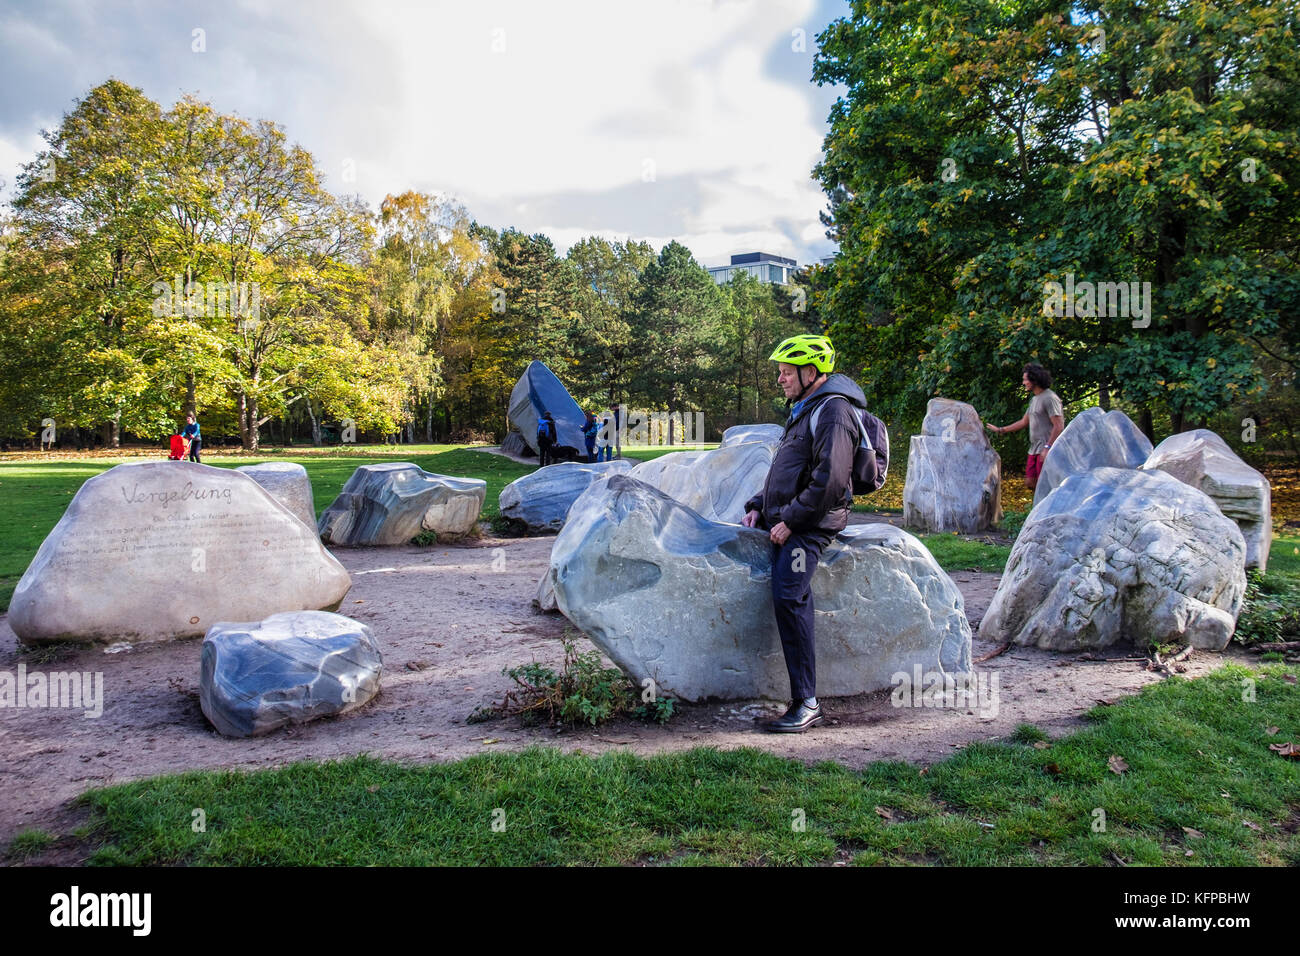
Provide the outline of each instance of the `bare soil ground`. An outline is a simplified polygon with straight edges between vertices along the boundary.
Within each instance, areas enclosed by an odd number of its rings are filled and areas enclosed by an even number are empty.
[[[667,727],[624,720],[594,729],[524,728],[513,720],[466,724],[474,708],[500,700],[511,683],[501,670],[535,659],[555,667],[562,662],[563,617],[537,613],[530,605],[554,536],[505,539],[489,537],[449,546],[340,549],[335,552],[355,580],[339,611],[371,625],[384,649],[382,693],[357,712],[247,740],[222,738],[205,722],[198,701],[200,640],[145,645],[109,654],[103,646],[21,651],[6,618],[0,615],[0,669],[13,673],[23,661],[29,670],[103,672],[105,706],[101,717],[87,719],[79,710],[0,709],[0,847],[25,828],[59,829],[75,818],[65,803],[85,789],[158,774],[208,768],[254,768],[367,754],[408,762],[454,760],[493,748],[515,750],[539,743],[591,753],[620,748],[648,754],[706,745],[722,748],[749,746],[810,762],[829,759],[854,767],[885,758],[928,764],[971,742],[1005,736],[1022,722],[1034,723],[1056,737],[1081,726],[1081,713],[1163,678],[1134,662],[1096,662],[1017,647],[976,666],[999,675],[1000,699],[996,716],[972,711],[894,708],[887,692],[824,701],[829,722],[803,735],[767,735],[755,723],[784,709],[774,701],[745,701],[684,706]],[[999,575],[954,571],[971,623],[978,624],[997,586]],[[1200,676],[1241,652],[1196,655],[1187,661],[1186,677]],[[974,659],[997,649],[976,633]],[[1121,657],[1135,652],[1111,648],[1104,656]]]

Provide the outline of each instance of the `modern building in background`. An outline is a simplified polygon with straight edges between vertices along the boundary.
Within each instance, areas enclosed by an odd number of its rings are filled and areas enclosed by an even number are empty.
[[[738,272],[744,271],[761,281],[782,285],[788,284],[798,268],[796,260],[761,252],[753,252],[741,254],[733,254],[729,265],[707,267],[707,271],[712,275],[716,283],[725,284]]]

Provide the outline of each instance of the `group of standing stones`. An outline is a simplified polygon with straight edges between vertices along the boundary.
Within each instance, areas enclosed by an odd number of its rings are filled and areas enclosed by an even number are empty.
[[[310,481],[302,465],[268,462],[229,470],[180,460],[124,463],[86,481],[39,549],[14,592],[8,620],[22,643],[167,641],[204,635],[199,678],[202,711],[221,733],[246,736],[362,706],[378,691],[383,656],[369,628],[335,612],[352,583],[346,570],[322,544],[403,544],[424,529],[450,535],[466,534],[477,521],[486,492],[485,481],[432,475],[409,463],[361,466],[332,506],[316,522]]]

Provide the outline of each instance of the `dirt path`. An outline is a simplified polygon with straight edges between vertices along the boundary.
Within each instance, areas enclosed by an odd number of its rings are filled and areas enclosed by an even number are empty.
[[[523,729],[512,722],[464,723],[475,707],[498,700],[510,684],[501,669],[535,659],[556,667],[562,660],[563,617],[536,613],[530,603],[554,539],[548,537],[484,539],[460,546],[341,549],[335,552],[355,580],[339,611],[372,625],[385,653],[381,694],[361,711],[248,740],[222,738],[203,719],[197,698],[200,640],[141,646],[113,654],[99,648],[65,650],[59,657],[20,652],[6,617],[0,615],[0,669],[14,673],[21,660],[30,670],[103,672],[105,706],[101,717],[87,720],[79,710],[0,709],[0,846],[27,827],[57,828],[67,801],[89,787],[196,768],[275,766],[298,760],[336,758],[362,753],[408,761],[452,760],[494,748],[514,750],[539,743],[592,752],[623,748],[644,754],[708,745],[724,748],[751,746],[807,761],[833,759],[855,768],[879,758],[933,763],[968,742],[1006,735],[1024,721],[1059,736],[1081,725],[1080,715],[1102,699],[1112,699],[1160,678],[1134,663],[1090,663],[1034,650],[1014,649],[977,667],[1000,677],[1000,706],[995,717],[967,711],[893,708],[887,692],[825,701],[830,724],[798,737],[758,732],[754,718],[781,712],[772,701],[685,706],[667,728],[626,720],[594,730]],[[998,575],[956,571],[972,622],[980,620],[996,587]],[[1219,666],[1228,655],[1202,654],[1191,658],[1186,676],[1197,676]],[[995,650],[976,635],[973,658]]]

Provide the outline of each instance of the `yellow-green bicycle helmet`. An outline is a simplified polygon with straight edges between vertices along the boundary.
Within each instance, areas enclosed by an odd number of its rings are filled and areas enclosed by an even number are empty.
[[[811,334],[799,334],[786,339],[780,343],[769,357],[769,360],[795,365],[812,365],[820,372],[828,374],[833,371],[835,356],[833,345],[826,336]]]

